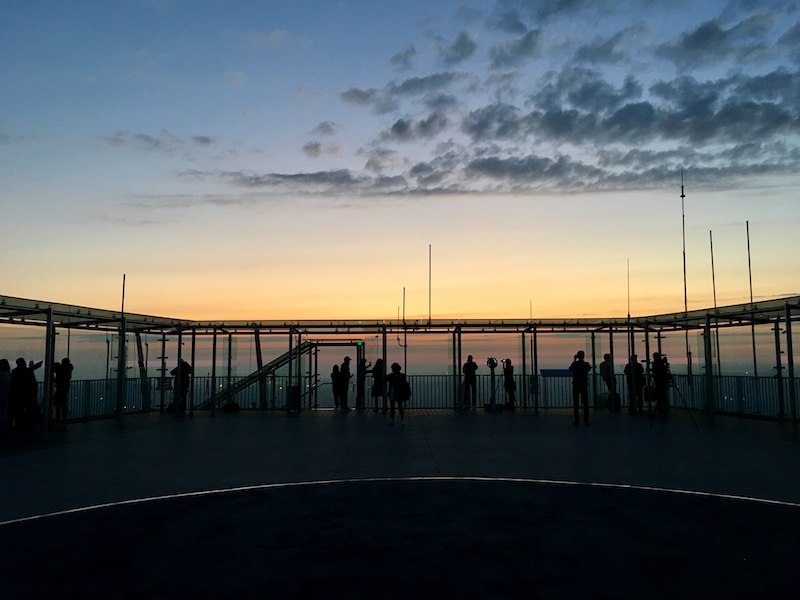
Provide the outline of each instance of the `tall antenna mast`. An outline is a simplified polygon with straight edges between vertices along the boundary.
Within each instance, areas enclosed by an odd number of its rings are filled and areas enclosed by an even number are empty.
[[[684,303],[685,317],[688,317],[687,273],[686,260],[686,244],[685,221],[685,210],[684,201],[685,197],[684,188],[684,171],[682,167],[681,172],[681,196],[682,236],[683,279],[684,289]],[[685,331],[685,341],[687,361],[687,372],[689,385],[692,386],[692,355],[689,340],[689,333],[688,328]]]
[[[627,325],[628,333],[627,337],[628,347],[628,354],[629,360],[633,353],[633,333],[631,329],[630,316],[630,260],[626,258],[627,262]]]
[[[432,279],[431,272],[431,266],[432,262],[431,255],[431,244],[429,244],[429,263],[428,267],[429,275],[428,282],[429,286],[429,308],[428,323],[431,324],[431,283]]]
[[[748,263],[749,285],[751,311],[753,311],[753,289],[751,263],[750,245],[749,224],[749,219],[746,223],[747,247]],[[755,326],[754,322],[751,318],[751,330],[753,359],[753,371],[754,378],[757,378],[757,358],[756,349]]]
[[[715,314],[717,314],[717,302],[715,278],[714,256],[712,231],[709,230],[710,249],[712,274],[712,285],[713,299]],[[721,365],[720,350],[719,337],[718,320],[715,315],[715,337],[716,339],[715,343],[717,358],[717,374],[721,375]]]

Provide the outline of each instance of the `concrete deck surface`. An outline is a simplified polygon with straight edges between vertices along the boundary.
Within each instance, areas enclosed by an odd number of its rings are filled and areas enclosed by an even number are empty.
[[[6,489],[0,500],[0,598],[77,597],[250,597],[275,593],[287,597],[399,597],[428,592],[464,597],[574,598],[669,597],[772,597],[796,592],[795,570],[800,558],[800,449],[788,425],[716,418],[712,427],[704,417],[673,410],[665,423],[644,415],[593,411],[591,426],[573,426],[570,411],[456,412],[444,409],[412,411],[405,426],[387,426],[387,416],[372,411],[220,414],[179,418],[159,414],[128,416],[121,425],[107,421],[77,424],[44,440],[7,440],[0,444],[0,473]]]

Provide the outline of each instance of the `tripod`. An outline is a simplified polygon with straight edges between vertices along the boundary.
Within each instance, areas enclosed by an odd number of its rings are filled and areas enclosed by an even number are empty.
[[[654,406],[653,411],[651,416],[650,429],[652,429],[653,422],[655,418],[656,412],[660,410],[662,414],[662,434],[665,430],[667,412],[669,408],[668,403],[664,401],[665,399],[658,397]],[[668,388],[674,388],[683,405],[690,417],[695,428],[699,433],[699,428],[679,388],[676,384],[670,372],[669,379]]]

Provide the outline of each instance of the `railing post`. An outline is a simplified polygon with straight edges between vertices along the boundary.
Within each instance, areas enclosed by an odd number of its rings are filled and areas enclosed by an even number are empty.
[[[190,416],[193,415],[194,407],[194,394],[196,370],[196,327],[193,326],[191,336],[191,366],[189,394],[189,412]]]
[[[792,309],[790,304],[786,302],[785,309],[786,327],[785,325],[787,339],[786,342],[787,368],[789,396],[792,424],[792,440],[798,441],[798,432],[796,394],[794,376],[793,353],[791,311]]]
[[[645,341],[645,363],[646,367],[645,374],[645,388],[646,395],[645,399],[649,406],[652,406],[652,399],[653,385],[651,377],[652,377],[649,334],[649,322],[645,321],[644,327]]]
[[[44,392],[42,400],[42,416],[43,435],[46,439],[49,431],[50,415],[53,382],[52,380],[53,364],[55,361],[55,331],[52,307],[48,307],[47,312],[46,338],[44,368]]]
[[[706,390],[706,407],[708,411],[710,423],[714,423],[714,392],[713,369],[712,341],[711,336],[711,314],[706,312],[704,330],[704,342]]]
[[[215,417],[215,411],[217,388],[216,377],[217,355],[217,328],[214,326],[212,337],[212,354],[211,387],[211,417]]]
[[[778,417],[780,421],[784,420],[786,416],[785,399],[783,387],[782,364],[780,336],[780,320],[776,318],[774,330],[776,358],[776,382],[779,408]]]
[[[116,388],[117,396],[116,400],[117,404],[116,410],[118,422],[121,424],[123,418],[125,401],[126,358],[126,350],[125,346],[126,336],[126,327],[127,323],[126,318],[123,313],[120,321],[119,334],[118,359],[117,386]]]
[[[532,342],[533,377],[535,382],[534,397],[534,406],[535,414],[538,415],[539,409],[539,381],[538,358],[538,338],[536,325],[533,325]]]

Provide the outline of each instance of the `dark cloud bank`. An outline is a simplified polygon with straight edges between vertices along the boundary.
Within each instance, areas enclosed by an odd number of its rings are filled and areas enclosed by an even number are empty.
[[[574,0],[504,0],[483,21],[481,31],[464,31],[435,48],[441,69],[394,80],[380,86],[347,88],[340,93],[341,103],[366,110],[365,116],[382,122],[359,152],[366,157],[363,172],[336,169],[297,173],[254,173],[235,171],[183,172],[184,177],[221,180],[233,186],[279,193],[351,195],[455,193],[520,193],[644,189],[675,185],[682,167],[691,173],[694,181],[724,189],[748,178],[796,174],[800,162],[800,14],[790,11],[792,3],[729,2],[725,15],[690,26],[681,34],[660,41],[644,20],[601,35],[588,26],[585,39],[567,39],[559,19],[591,19],[604,12],[623,11],[633,5],[641,12],[654,4],[644,0],[629,2]],[[324,138],[335,139],[341,125],[328,121],[314,127],[302,150],[317,161],[325,154]],[[394,71],[409,71],[424,52],[417,42],[386,56]],[[135,144],[146,150],[158,150],[169,140],[120,133],[106,141],[116,145]],[[183,143],[201,146],[214,143],[211,137],[197,136]]]

